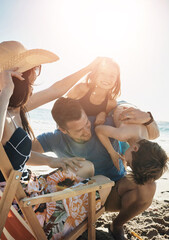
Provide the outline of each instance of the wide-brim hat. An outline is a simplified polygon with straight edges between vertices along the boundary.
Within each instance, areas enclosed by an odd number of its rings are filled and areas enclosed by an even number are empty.
[[[54,62],[60,59],[59,58],[56,54],[55,54],[49,51],[42,49],[33,49],[27,50],[20,42],[14,41],[5,41],[1,43],[0,44],[0,72],[6,70],[17,67],[19,72],[24,72],[34,67],[38,66],[42,64]]]

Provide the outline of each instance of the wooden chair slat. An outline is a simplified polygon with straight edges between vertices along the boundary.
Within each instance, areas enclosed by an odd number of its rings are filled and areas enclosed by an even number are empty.
[[[89,185],[81,185],[76,188],[71,188],[65,189],[61,191],[53,193],[42,195],[36,197],[30,198],[25,198],[21,199],[20,204],[25,207],[46,202],[49,202],[56,201],[79,195],[106,188],[114,186],[114,182],[110,180],[102,181],[101,181],[98,183],[95,182]]]
[[[0,213],[1,211],[0,220],[0,232],[1,232],[6,221],[7,216],[14,198],[15,196],[16,190],[18,186],[20,183],[19,181],[22,174],[23,173],[13,170],[11,170],[9,177],[9,178],[5,187],[5,190],[1,199],[0,204]]]
[[[88,206],[89,204],[88,209],[88,238],[89,240],[96,239],[95,223],[95,208],[96,204],[95,197],[95,192],[91,192],[90,194],[89,192],[88,202]]]

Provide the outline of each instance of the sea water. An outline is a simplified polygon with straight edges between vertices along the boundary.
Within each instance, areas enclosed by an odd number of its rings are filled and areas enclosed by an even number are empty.
[[[54,131],[56,128],[56,124],[53,119],[51,114],[51,110],[49,109],[42,108],[38,108],[30,112],[29,113],[29,120],[35,135],[36,136],[40,134],[45,132]],[[169,122],[165,121],[157,121],[158,126],[160,131],[160,136],[156,139],[154,141],[159,143],[159,144],[169,155]]]

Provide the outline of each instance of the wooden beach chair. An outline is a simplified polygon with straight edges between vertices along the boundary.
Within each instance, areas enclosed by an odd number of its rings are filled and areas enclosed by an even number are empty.
[[[73,188],[68,188],[62,191],[54,193],[47,194],[36,197],[31,198],[27,198],[27,197],[20,183],[21,172],[14,170],[7,156],[1,143],[0,144],[0,168],[4,177],[6,180],[6,184],[4,192],[1,194],[0,205],[0,239],[4,240],[5,239],[30,240],[36,239],[43,240],[47,239],[45,234],[32,208],[32,205],[43,203],[56,201],[79,195],[86,193],[88,193],[89,208],[88,211],[88,218],[84,221],[77,227],[68,235],[63,239],[68,240],[74,240],[78,238],[82,233],[88,229],[88,239],[93,240],[96,238],[95,223],[98,217],[106,210],[103,206],[99,211],[95,212],[95,194],[96,190],[113,186],[114,182],[109,180],[105,180],[100,183],[93,182],[92,184],[86,185],[81,185],[77,187]],[[15,209],[11,206],[14,199],[15,198],[26,220],[23,219]],[[18,230],[18,236],[15,230]]]

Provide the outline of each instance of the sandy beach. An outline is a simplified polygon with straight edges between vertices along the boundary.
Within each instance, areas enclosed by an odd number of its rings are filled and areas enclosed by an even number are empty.
[[[139,239],[146,240],[169,240],[169,183],[169,169],[160,179],[156,181],[157,187],[156,193],[152,205],[148,209],[141,214],[134,218],[126,224],[124,225],[125,237],[129,240],[135,240]],[[96,240],[115,240],[108,231],[108,227],[110,223],[111,224],[113,217],[114,219],[117,213],[106,212],[96,221]],[[42,169],[40,170],[35,167],[30,169],[40,174],[44,173],[46,166],[40,168]],[[77,239],[79,240],[87,240],[87,231],[82,236]],[[139,237],[133,236],[132,232],[136,233]],[[47,170],[50,171],[50,169]]]

